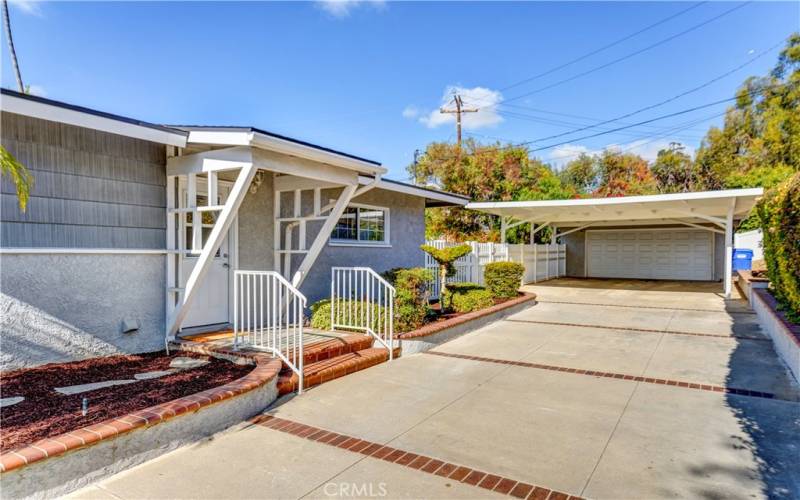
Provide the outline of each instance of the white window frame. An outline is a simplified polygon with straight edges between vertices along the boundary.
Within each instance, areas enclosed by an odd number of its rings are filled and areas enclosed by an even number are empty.
[[[353,208],[375,210],[380,210],[384,212],[384,241],[370,241],[350,240],[329,238],[329,246],[367,247],[379,247],[384,248],[391,247],[390,228],[391,213],[388,207],[357,203],[350,203],[347,208]],[[357,234],[360,234],[360,230],[357,226]]]

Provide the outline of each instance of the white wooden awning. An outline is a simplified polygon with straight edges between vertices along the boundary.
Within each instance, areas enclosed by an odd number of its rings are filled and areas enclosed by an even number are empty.
[[[673,223],[677,220],[682,222],[723,224],[732,207],[734,219],[741,219],[747,215],[763,192],[762,188],[743,189],[697,192],[639,196],[604,198],[535,201],[475,202],[467,204],[466,208],[501,216],[507,219],[563,227],[577,227],[589,224],[593,226],[659,224]]]

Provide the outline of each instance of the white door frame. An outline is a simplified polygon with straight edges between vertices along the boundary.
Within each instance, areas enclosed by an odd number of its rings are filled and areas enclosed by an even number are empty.
[[[233,299],[234,281],[235,277],[234,270],[239,268],[238,256],[239,244],[238,236],[239,230],[239,219],[237,214],[228,232],[228,261],[229,265],[228,270],[228,313],[227,317],[228,323],[233,323],[234,308],[233,303]],[[184,195],[188,188],[188,183],[185,177],[178,177],[178,188],[179,206],[184,206]],[[208,195],[208,184],[206,179],[197,177],[197,195]],[[179,218],[178,237],[185,238],[186,230],[186,214],[182,214]],[[228,193],[235,182],[217,179],[217,185],[227,187]]]
[[[695,232],[704,231],[711,233],[710,257],[711,261],[711,281],[715,281],[716,266],[715,257],[715,237],[714,232],[709,229],[694,228],[688,227],[635,227],[612,229],[614,228],[602,229],[587,229],[585,233],[584,242],[584,277],[590,278],[588,269],[589,259],[589,250],[588,245],[589,241],[589,237],[588,233],[593,232],[615,232],[646,231],[691,231]]]

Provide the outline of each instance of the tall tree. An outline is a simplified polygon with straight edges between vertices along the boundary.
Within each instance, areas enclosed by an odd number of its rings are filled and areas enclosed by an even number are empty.
[[[5,32],[6,30],[7,41],[9,49],[10,57],[17,81],[19,92],[24,92],[25,88],[23,84],[21,73],[19,66],[12,35],[8,4],[8,0],[2,0],[3,17]]]
[[[416,166],[410,165],[407,170],[414,177],[416,183],[465,195],[474,200],[504,200],[557,199],[571,196],[571,192],[564,189],[562,183],[549,166],[534,158],[530,158],[526,148],[507,145],[483,145],[470,138],[463,142],[460,149],[456,145],[445,143],[430,143]],[[462,241],[469,239],[498,241],[499,235],[499,220],[494,216],[456,208],[429,209],[426,214],[427,237],[444,237]],[[511,238],[523,238],[523,229],[513,234]]]
[[[587,195],[593,192],[598,188],[600,180],[600,173],[599,166],[594,156],[583,153],[577,158],[568,162],[561,171],[559,176],[564,184],[573,187],[577,193]]]
[[[694,165],[691,156],[685,153],[683,146],[674,142],[668,149],[664,149],[659,151],[656,159],[650,167],[657,184],[658,193],[672,193],[693,191],[696,184]]]
[[[696,154],[697,175],[704,189],[715,189],[749,187],[772,187],[800,169],[800,32],[790,36],[773,70],[765,77],[749,77],[738,91],[735,105],[727,110],[723,128],[711,127]]]
[[[593,195],[597,197],[608,197],[652,194],[657,192],[656,181],[649,168],[647,161],[635,154],[606,149],[597,159],[600,175],[599,185]]]

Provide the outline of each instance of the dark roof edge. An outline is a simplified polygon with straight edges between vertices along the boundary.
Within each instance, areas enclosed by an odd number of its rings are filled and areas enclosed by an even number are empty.
[[[382,177],[380,181],[406,186],[412,188],[417,189],[436,194],[441,194],[458,198],[468,201],[472,201],[470,197],[447,191],[442,190],[438,190],[426,187],[419,186],[412,184],[407,183]]]
[[[0,88],[0,95],[6,95],[24,99],[44,104],[93,115],[129,124],[153,129],[186,137],[189,136],[187,132],[178,129],[134,119],[97,110],[50,99],[23,93],[9,89],[4,88]]]
[[[382,163],[362,157],[337,150],[298,139],[293,138],[254,127],[228,126],[213,126],[191,125],[173,125],[173,127],[183,130],[191,131],[195,130],[222,131],[232,131],[251,132],[260,134],[312,148],[329,153],[368,163],[377,166],[382,166]]]

